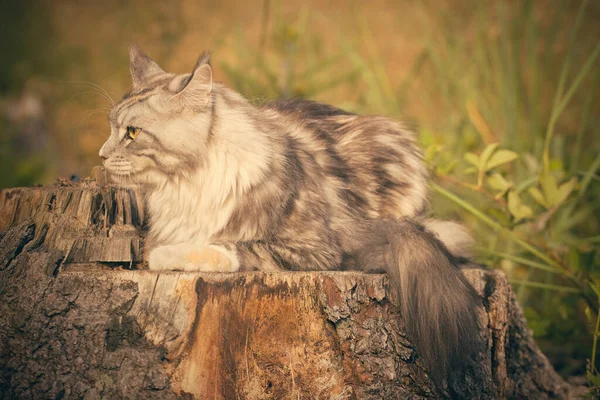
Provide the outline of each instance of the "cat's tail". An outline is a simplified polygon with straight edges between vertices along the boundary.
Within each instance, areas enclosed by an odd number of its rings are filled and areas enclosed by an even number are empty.
[[[461,235],[466,233],[463,228],[454,236],[455,240],[449,240],[452,227],[460,227],[455,223],[431,220],[419,223],[410,219],[376,221],[368,225],[368,233],[363,231],[361,249],[358,253],[359,260],[367,272],[380,272],[382,268],[389,276],[394,297],[399,304],[406,332],[436,384],[441,385],[449,378],[456,379],[469,361],[479,341],[479,329],[476,309],[481,300],[458,267],[458,259],[448,250],[463,251],[467,238]]]

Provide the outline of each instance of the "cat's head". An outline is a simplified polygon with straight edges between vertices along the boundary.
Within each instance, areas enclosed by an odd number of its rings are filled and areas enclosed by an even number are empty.
[[[130,67],[133,84],[132,90],[110,111],[110,122],[111,134],[100,150],[99,154],[105,167],[111,176],[124,183],[131,182],[158,184],[171,177],[184,175],[196,169],[202,158],[208,138],[212,115],[212,71],[209,62],[209,56],[206,52],[200,57],[192,73],[182,74],[172,74],[164,71],[135,45],[130,47]]]

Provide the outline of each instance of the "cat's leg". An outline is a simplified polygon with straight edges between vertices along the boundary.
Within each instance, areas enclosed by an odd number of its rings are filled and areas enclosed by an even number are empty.
[[[180,244],[160,246],[152,250],[149,255],[148,260],[149,269],[154,270],[172,270],[187,271],[210,272],[235,272],[239,270],[240,264],[235,253],[223,246],[217,245],[204,246],[191,243],[180,243]]]
[[[190,243],[184,243],[173,245],[160,246],[151,251],[148,258],[149,270],[175,270],[208,272],[269,271],[294,270],[298,271],[321,270],[332,270],[339,269],[342,259],[342,253],[337,243],[325,237],[309,239],[299,235],[293,239],[288,238],[270,242],[260,241],[250,241],[233,243],[229,242],[213,243],[207,246]]]
[[[312,242],[304,240],[299,241],[278,239],[280,240],[270,242],[260,241],[249,241],[234,243],[220,243],[220,246],[235,256],[238,261],[240,271],[262,271],[269,272],[291,270],[291,271],[332,270],[339,269],[342,258],[342,252],[334,243],[316,240]]]

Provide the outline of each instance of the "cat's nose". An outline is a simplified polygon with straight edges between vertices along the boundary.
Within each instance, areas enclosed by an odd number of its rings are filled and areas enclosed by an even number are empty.
[[[104,159],[104,161],[108,159],[109,158],[101,155],[100,158],[102,158],[103,161]]]

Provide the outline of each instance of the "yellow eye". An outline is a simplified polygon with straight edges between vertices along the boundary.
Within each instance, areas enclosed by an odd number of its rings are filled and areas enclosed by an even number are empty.
[[[129,139],[134,140],[139,134],[142,130],[141,128],[137,128],[132,126],[127,126],[126,131],[126,135]]]

